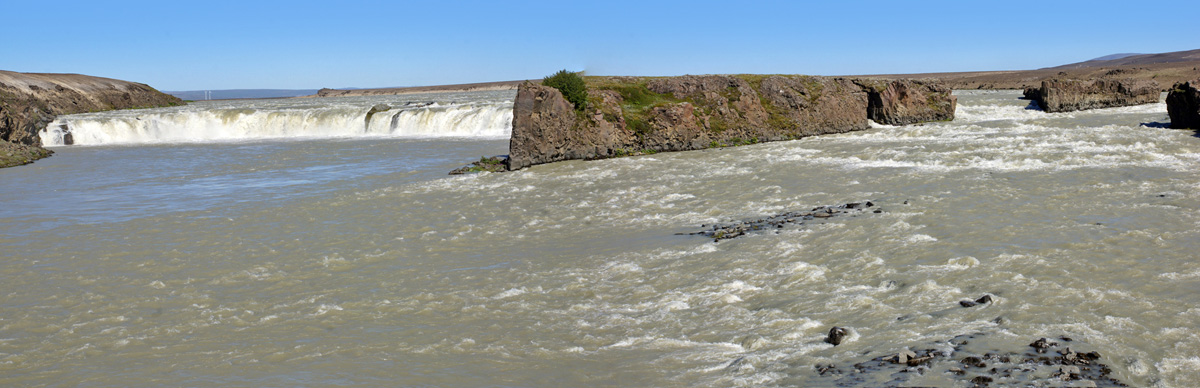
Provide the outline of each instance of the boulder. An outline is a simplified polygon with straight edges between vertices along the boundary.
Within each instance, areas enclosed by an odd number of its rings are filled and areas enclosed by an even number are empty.
[[[841,343],[848,334],[848,330],[844,328],[834,326],[829,332],[827,336],[824,340],[824,342],[831,344],[835,346],[840,345]]]
[[[1045,112],[1064,112],[1155,103],[1158,102],[1160,92],[1159,85],[1154,81],[1126,79],[1104,79],[1086,80],[1064,79],[1052,79],[1043,81],[1034,98]]]
[[[1200,79],[1191,81],[1178,83],[1174,85],[1168,93],[1166,100],[1168,112],[1171,122],[1170,127],[1182,129],[1200,129]]]

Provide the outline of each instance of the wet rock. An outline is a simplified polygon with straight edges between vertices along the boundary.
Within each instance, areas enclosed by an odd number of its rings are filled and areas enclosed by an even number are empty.
[[[993,298],[989,295],[985,295],[973,301],[968,300],[960,301],[959,303],[961,307],[967,308],[977,306],[977,305],[991,303]]]
[[[498,155],[491,157],[483,157],[478,161],[451,171],[448,175],[458,175],[471,173],[488,172],[502,172],[506,171],[505,164],[507,160],[507,155]]]
[[[1046,349],[1051,348],[1049,347],[1057,346],[1057,343],[1051,342],[1045,338],[1041,338],[1028,345],[1036,349],[1038,353],[1045,353]]]
[[[1200,129],[1200,79],[1191,81],[1178,83],[1174,85],[1168,93],[1166,101],[1171,128],[1184,129]]]
[[[371,121],[372,116],[376,114],[376,113],[385,112],[391,109],[391,106],[384,104],[377,104],[370,109],[365,115],[365,129],[369,129],[369,125]]]
[[[1125,384],[1111,376],[1111,368],[1098,362],[1088,360],[1093,352],[1078,352],[1068,348],[1060,352],[1063,356],[1053,358],[1040,355],[1029,348],[1013,351],[977,348],[992,341],[981,341],[973,345],[971,340],[988,335],[984,332],[957,336],[950,340],[936,342],[953,344],[953,350],[907,350],[843,366],[833,363],[817,365],[815,369],[817,380],[808,380],[807,385],[852,387],[869,386],[913,386],[929,380],[913,380],[922,375],[939,374],[953,381],[953,386],[989,386],[997,384],[1008,386],[1062,386],[1064,381],[1070,381],[1072,386],[1125,387]],[[1049,347],[1054,345],[1043,338],[1033,342]]]
[[[845,337],[848,335],[848,330],[844,328],[835,326],[829,331],[828,335],[824,340],[824,342],[831,344],[835,346],[840,345]]]
[[[825,219],[848,215],[855,216],[863,213],[877,205],[871,201],[862,201],[833,206],[820,206],[806,212],[787,212],[772,216],[745,221],[722,224],[702,225],[706,230],[689,233],[676,233],[680,235],[699,235],[712,238],[715,242],[744,236],[748,233],[782,229],[787,226],[801,226],[807,221],[818,219]]]

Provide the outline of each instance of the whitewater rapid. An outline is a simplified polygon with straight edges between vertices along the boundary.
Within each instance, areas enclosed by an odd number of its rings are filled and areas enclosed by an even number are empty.
[[[383,137],[439,137],[494,138],[508,137],[511,131],[513,91],[491,91],[446,94],[258,100],[198,101],[182,107],[114,111],[60,116],[39,133],[45,146],[54,147],[72,145],[120,145],[170,143],[193,143],[271,139]]]

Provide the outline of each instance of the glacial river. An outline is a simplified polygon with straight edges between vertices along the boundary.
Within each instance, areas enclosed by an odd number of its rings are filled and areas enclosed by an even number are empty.
[[[481,156],[506,153],[512,91],[468,95],[196,103],[189,107],[67,117],[77,145],[55,147],[53,157],[0,173],[0,386],[383,386],[657,386],[825,386],[846,383],[817,369],[832,364],[849,374],[852,364],[910,349],[948,349],[956,336],[973,335],[981,351],[1025,351],[1033,339],[1070,337],[1072,349],[1099,352],[1112,377],[1132,386],[1188,387],[1200,380],[1200,141],[1193,131],[1167,129],[1164,104],[1053,114],[1028,109],[1018,92],[960,91],[956,120],[730,148],[544,165],[512,173],[447,176],[446,172]],[[824,219],[722,241],[687,234],[709,225],[866,200],[881,210]],[[955,374],[957,354],[904,373],[905,385],[969,386]],[[850,332],[838,347],[822,342],[833,325]],[[865,373],[858,385],[883,385],[896,376]],[[966,309],[958,303],[985,295],[994,301]],[[389,108],[368,121],[364,113],[381,102]],[[1019,384],[1021,377],[996,377],[996,384]]]

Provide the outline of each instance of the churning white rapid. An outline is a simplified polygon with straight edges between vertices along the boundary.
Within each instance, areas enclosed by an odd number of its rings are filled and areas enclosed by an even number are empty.
[[[181,107],[115,111],[61,116],[39,134],[45,146],[137,144],[252,140],[259,139],[377,137],[506,137],[511,131],[513,91],[492,91],[445,94],[258,100],[200,101]]]
[[[1193,387],[1200,374],[1200,139],[1195,131],[1168,129],[1164,104],[1052,114],[1028,108],[1019,91],[958,91],[957,119],[738,147],[542,165],[515,172],[449,176],[445,173],[481,156],[505,153],[507,138],[373,136],[283,141],[224,141],[57,148],[55,156],[0,173],[0,387],[49,386],[257,386],[754,387],[909,386],[968,387],[976,376],[993,378],[992,386],[1090,386],[1089,382],[1052,380],[1050,366],[1022,365],[1042,380],[988,372],[1005,366],[967,367],[962,354],[938,358],[920,369],[853,376],[856,363],[908,350],[951,349],[953,339],[966,335],[979,353],[1029,350],[1033,339],[1070,337],[1072,350],[1099,352],[1115,378],[1133,387]],[[851,214],[718,242],[690,234],[708,224],[734,222],[861,200],[872,200],[879,212]],[[399,107],[405,100],[353,103],[288,100],[298,119],[334,105],[354,106],[343,115],[353,131],[364,131],[365,111],[380,102]],[[408,121],[453,122],[453,110],[428,109],[424,120],[397,108],[390,119],[372,117],[370,128],[403,128]],[[838,347],[822,341],[833,325],[850,332]],[[985,295],[993,301],[965,309],[959,303]],[[818,365],[839,367],[843,375],[821,374]],[[456,106],[488,105],[461,99]]]

